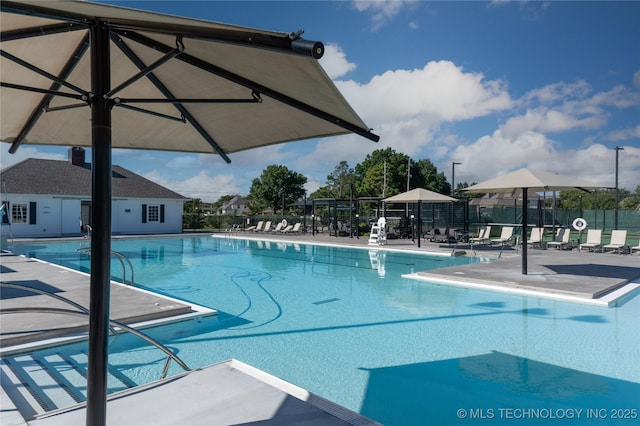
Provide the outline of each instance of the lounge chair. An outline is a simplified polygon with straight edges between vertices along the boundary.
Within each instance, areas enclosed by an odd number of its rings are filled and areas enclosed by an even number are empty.
[[[531,245],[529,246],[534,247],[537,245],[541,247],[544,232],[544,228],[533,227],[531,231],[529,239],[527,241],[527,245]]]
[[[256,225],[251,226],[247,228],[246,227],[246,231],[254,231],[256,232],[261,230],[264,222],[263,221],[259,221]]]
[[[633,246],[631,246],[630,249],[630,254],[633,254],[634,251],[640,251],[640,240],[638,244],[639,245]]]
[[[271,229],[272,221],[267,221],[265,224],[263,229],[261,230],[264,232],[269,232]],[[258,229],[257,231],[259,231]]]
[[[300,231],[301,224],[302,223],[298,222],[297,223],[293,225],[289,225],[284,229],[281,231],[284,233],[299,233]]]
[[[491,239],[490,244],[499,243],[503,245],[507,243],[513,236],[514,227],[510,226],[503,226],[502,228],[500,237]]]
[[[586,248],[591,251],[595,251],[597,249],[601,247],[601,238],[602,230],[596,229],[588,229],[587,232],[587,239],[586,243],[579,244],[579,250]]]
[[[625,230],[613,230],[611,236],[610,243],[602,246],[603,253],[608,250],[615,251],[620,254],[622,250],[626,245],[626,241],[627,231]]]
[[[557,249],[562,249],[569,245],[570,229],[568,228],[558,228],[554,241],[547,242],[547,248],[551,247],[555,247]]]
[[[276,225],[276,226],[272,231],[272,232],[277,233],[282,231],[286,226],[286,222],[282,221]]]
[[[482,226],[480,229],[478,237],[473,237],[469,238],[469,241],[471,245],[476,244],[483,244],[489,242],[489,239],[491,230],[491,226]]]

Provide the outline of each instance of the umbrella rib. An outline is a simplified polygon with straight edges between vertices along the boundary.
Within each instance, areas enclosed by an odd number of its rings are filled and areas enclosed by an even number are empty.
[[[284,94],[217,66],[185,53],[184,53],[175,58],[177,59],[242,86],[247,87],[297,109],[350,131],[371,140],[375,142],[379,141],[379,136],[371,133],[369,129],[364,129],[358,126],[343,120],[327,112],[290,97]],[[127,32],[125,36],[130,39],[151,48],[166,53],[173,49],[168,46],[140,34],[132,32]]]
[[[15,153],[26,137],[31,129],[35,126],[40,117],[44,114],[54,95],[53,93],[47,93],[36,106],[13,142],[9,150],[10,153]],[[59,80],[65,80],[71,73],[89,48],[89,37],[88,33],[78,45],[70,57],[57,78],[51,85],[50,90],[52,92],[60,88],[60,84]]]
[[[212,147],[223,159],[225,162],[229,163],[232,161],[212,137],[182,104],[173,104],[181,114]],[[126,44],[122,38],[114,32],[110,32],[111,39],[120,50],[141,70],[147,68],[144,63]],[[166,98],[171,99],[176,98],[171,92],[159,79],[152,71],[145,75],[152,83]],[[169,51],[174,50],[169,48]]]
[[[19,58],[4,50],[0,50],[0,55],[23,67],[28,69],[57,83],[61,86],[64,86],[83,95],[87,97],[90,96],[88,92],[42,69]]]

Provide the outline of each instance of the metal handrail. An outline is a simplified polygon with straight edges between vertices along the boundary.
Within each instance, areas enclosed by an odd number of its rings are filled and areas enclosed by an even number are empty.
[[[71,300],[57,294],[24,285],[5,282],[0,282],[0,287],[4,287],[27,291],[50,297],[72,306],[89,315],[89,310],[83,306]],[[118,335],[117,330],[111,326],[110,327],[113,334]]]
[[[151,337],[125,324],[115,320],[109,319],[109,323],[125,330],[141,338],[164,352],[167,356],[167,360],[163,368],[161,379],[165,378],[167,374],[171,360],[175,361],[186,371],[191,371],[191,369],[175,354],[168,348]],[[85,317],[89,316],[88,312],[80,311],[75,311],[67,309],[42,307],[25,307],[23,308],[10,308],[0,309],[0,315],[4,314],[27,313],[53,313],[71,315]]]
[[[112,249],[111,254],[116,256],[117,259],[121,264],[123,272],[123,283],[126,284],[126,268],[123,259],[127,262],[130,268],[131,272],[131,278],[130,285],[134,285],[134,269],[132,264],[128,257],[121,253],[113,250]],[[75,250],[81,253],[91,255],[91,247],[85,247]]]

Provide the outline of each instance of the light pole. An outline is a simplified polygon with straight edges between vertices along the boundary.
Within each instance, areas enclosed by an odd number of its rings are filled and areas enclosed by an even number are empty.
[[[618,213],[619,195],[618,178],[619,150],[624,150],[624,148],[618,146],[614,148],[616,152],[615,165],[615,200],[614,229],[617,230],[618,228]]]
[[[452,162],[452,181],[451,186],[452,184],[451,193],[452,197],[456,196],[455,195],[455,167],[456,165],[460,165],[463,163],[457,162]],[[449,206],[451,213],[451,221],[450,226],[454,228],[454,217],[453,204],[449,202]]]
[[[455,194],[455,167],[456,165],[460,165],[463,163],[457,162],[452,162],[452,186],[451,195],[454,196]]]

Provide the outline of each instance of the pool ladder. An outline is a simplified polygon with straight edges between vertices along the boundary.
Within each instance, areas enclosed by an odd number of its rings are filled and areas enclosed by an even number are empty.
[[[55,356],[60,358],[53,362],[49,360],[38,358],[37,352],[31,353],[20,353],[13,355],[4,355],[0,363],[0,373],[3,377],[3,381],[26,384],[19,387],[28,392],[31,408],[39,414],[60,408],[60,403],[55,402],[58,398],[66,402],[70,397],[77,403],[83,402],[84,398],[82,391],[83,385],[78,385],[78,379],[70,380],[65,372],[74,371],[85,379],[87,375],[86,368],[81,361],[76,361],[77,357],[87,356],[83,353],[72,355],[65,355],[59,352]],[[54,293],[15,283],[0,282],[0,287],[11,288],[43,295],[50,297],[72,306],[75,310],[69,309],[42,307],[25,307],[0,309],[0,314],[38,313],[61,314],[85,317],[89,317],[89,311],[82,305]],[[160,379],[166,379],[171,361],[175,361],[185,372],[192,371],[182,359],[161,343],[141,331],[113,319],[109,319],[109,329],[113,335],[120,336],[118,329],[131,333],[164,352],[167,356]],[[135,382],[113,367],[109,366],[109,374],[125,388],[131,388],[137,386]],[[38,405],[41,409],[35,409],[34,404]]]
[[[134,285],[134,269],[132,264],[130,260],[123,254],[119,252],[111,250],[111,254],[115,256],[122,266],[123,276],[122,280],[123,284],[127,284],[126,279],[126,271],[125,262],[127,263],[130,269],[131,273],[130,281],[129,285]],[[85,247],[75,250],[80,253],[85,254],[91,255],[91,247]]]

